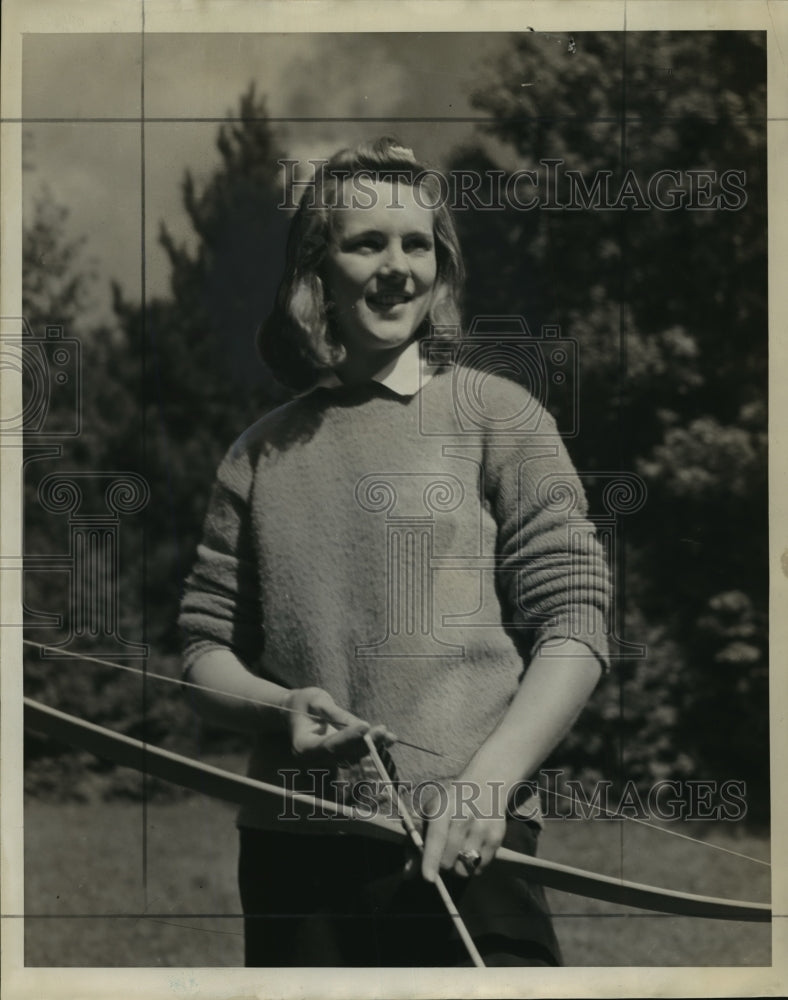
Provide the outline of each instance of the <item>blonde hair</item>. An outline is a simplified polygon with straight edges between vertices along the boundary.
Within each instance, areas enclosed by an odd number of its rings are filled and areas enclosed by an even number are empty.
[[[285,272],[278,290],[273,311],[258,331],[258,349],[264,362],[278,381],[295,390],[307,388],[326,370],[334,368],[345,358],[346,350],[339,340],[331,318],[322,269],[331,234],[331,212],[339,203],[344,182],[360,175],[373,180],[393,179],[418,188],[425,196],[424,203],[434,207],[434,228],[437,274],[431,308],[416,334],[417,339],[425,336],[433,326],[448,328],[446,336],[456,336],[461,321],[460,300],[464,278],[464,271],[458,236],[440,184],[446,180],[438,171],[418,161],[411,150],[391,137],[382,137],[374,142],[340,150],[316,171],[314,182],[305,192],[291,223],[288,239]]]

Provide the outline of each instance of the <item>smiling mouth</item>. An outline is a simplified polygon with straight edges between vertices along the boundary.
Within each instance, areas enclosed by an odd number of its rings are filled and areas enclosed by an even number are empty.
[[[366,296],[366,301],[372,308],[381,309],[386,309],[410,302],[414,296],[404,293],[392,293],[378,293]]]

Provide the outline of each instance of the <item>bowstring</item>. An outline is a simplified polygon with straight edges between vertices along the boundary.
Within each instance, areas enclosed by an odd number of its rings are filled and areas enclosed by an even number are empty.
[[[180,687],[193,689],[239,700],[260,707],[269,707],[285,713],[305,716],[316,721],[327,722],[324,716],[298,709],[294,709],[271,702],[189,681],[122,664],[81,653],[74,652],[25,639],[22,644],[36,648],[42,652],[49,652],[131,673],[144,678],[166,682]],[[392,742],[436,756],[464,763],[462,759],[397,738]],[[349,728],[350,724],[330,722],[337,729]]]
[[[22,638],[22,643],[44,653],[48,652],[134,674],[146,678],[235,699],[261,707],[270,707],[285,713],[303,715],[320,722],[326,722],[325,717],[297,709],[292,709],[270,702],[149,671],[82,653],[78,653]],[[664,827],[652,821],[632,816],[626,813],[607,809],[594,802],[589,803],[586,799],[586,804],[597,810],[597,815],[602,815],[607,819],[617,819],[631,822],[652,830],[700,845],[770,868],[770,862]],[[392,742],[434,756],[464,764],[464,760],[448,754],[401,739],[397,738]],[[541,792],[575,802],[575,797],[534,783],[533,787]],[[346,728],[348,724],[332,723],[338,729]]]
[[[655,822],[632,816],[623,812],[610,810],[595,803],[586,801],[585,805],[597,809],[597,815],[602,815],[607,819],[614,819],[625,820],[665,834],[689,841],[766,867],[771,868],[770,862],[697,838],[688,835],[662,826]],[[575,796],[559,792],[555,789],[536,785],[539,790],[563,799],[576,802]]]

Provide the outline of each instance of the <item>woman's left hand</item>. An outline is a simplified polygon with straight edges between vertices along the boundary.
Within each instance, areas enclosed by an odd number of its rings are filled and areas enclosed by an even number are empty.
[[[464,877],[480,873],[493,859],[504,838],[506,827],[506,799],[502,782],[486,782],[461,776],[440,786],[430,786],[419,804],[425,823],[424,840],[425,844],[421,865],[422,875],[428,881],[434,881],[440,869],[451,870]],[[472,859],[478,852],[479,862],[466,864],[461,857],[462,852],[469,852]]]

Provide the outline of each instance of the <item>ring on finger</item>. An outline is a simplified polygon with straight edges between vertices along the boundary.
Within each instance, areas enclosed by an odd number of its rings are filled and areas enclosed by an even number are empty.
[[[473,872],[478,868],[482,860],[481,854],[476,849],[466,849],[458,853],[458,858],[469,871]]]

